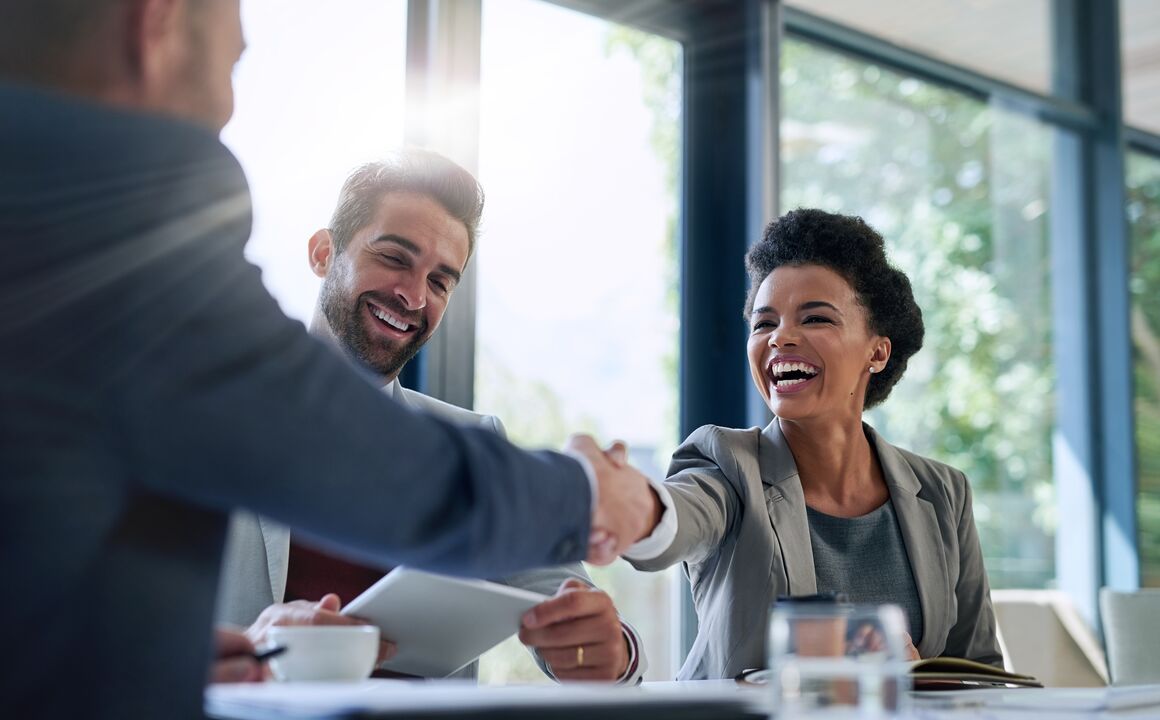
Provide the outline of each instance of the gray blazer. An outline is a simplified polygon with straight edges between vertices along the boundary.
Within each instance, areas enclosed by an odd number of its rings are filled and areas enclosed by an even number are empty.
[[[219,622],[242,626],[250,625],[267,606],[284,600],[291,532],[289,527],[249,512],[237,512],[231,518],[224,559],[217,613]],[[506,438],[506,433],[500,420],[495,416],[479,414],[405,388],[396,380],[389,388],[394,399],[405,406],[463,426],[479,426]],[[546,595],[553,595],[566,579],[577,578],[590,585],[595,585],[579,562],[528,571],[495,581]],[[478,671],[478,663],[474,662],[455,673],[452,677],[474,679]],[[534,659],[543,671],[550,675],[547,666],[538,653],[533,652]],[[348,602],[354,598],[342,598]]]
[[[659,570],[681,561],[691,584],[699,621],[698,634],[678,679],[729,678],[747,668],[765,666],[765,631],[770,604],[779,596],[816,593],[816,580],[803,492],[792,454],[776,420],[765,428],[732,429],[706,425],[693,433],[675,453],[666,480],[677,516],[676,540],[658,558],[631,563],[642,570]],[[972,513],[970,485],[961,471],[886,444],[868,425],[863,425],[881,463],[915,579],[923,614],[924,632],[918,650],[923,657],[956,656],[993,664],[1002,663],[988,583]]]

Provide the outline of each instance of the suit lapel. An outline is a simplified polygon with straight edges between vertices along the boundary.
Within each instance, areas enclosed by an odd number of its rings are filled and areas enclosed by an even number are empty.
[[[265,517],[259,517],[258,519],[266,554],[268,575],[272,597],[275,603],[281,603],[284,599],[287,579],[290,538],[291,533],[289,528]]]
[[[816,592],[816,579],[808,523],[800,479],[793,456],[779,427],[778,420],[774,419],[762,432],[759,450],[760,473],[765,490],[766,503],[773,529],[778,541],[788,583],[788,593],[792,596],[809,595]]]
[[[896,448],[882,440],[869,426],[865,426],[867,434],[873,443],[883,470],[916,584],[923,616],[924,633],[918,648],[922,657],[932,657],[944,649],[938,639],[944,640],[949,629],[950,610],[946,605],[946,598],[954,596],[949,584],[949,573],[942,550],[941,535],[934,506],[918,495],[922,486],[910,465]]]
[[[276,604],[284,601],[287,578],[291,532],[290,528],[270,519],[259,516],[258,521],[266,554],[268,577],[271,597]],[[405,406],[414,408],[397,378],[390,384],[383,387],[383,391]]]
[[[414,410],[419,409],[409,396],[409,391],[404,388],[397,377],[390,384],[383,386],[382,391],[397,402],[410,409]]]

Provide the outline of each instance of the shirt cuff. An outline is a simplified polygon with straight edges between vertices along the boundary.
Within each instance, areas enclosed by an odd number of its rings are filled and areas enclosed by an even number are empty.
[[[617,684],[628,685],[636,685],[641,683],[649,665],[640,640],[634,628],[622,619],[621,628],[629,653],[629,657],[625,673],[617,680]]]
[[[676,538],[677,526],[677,520],[671,495],[663,482],[650,478],[650,484],[657,494],[664,508],[659,522],[651,534],[632,545],[623,555],[627,560],[647,561],[660,556],[670,547]]]
[[[594,515],[598,506],[598,485],[595,471],[589,459],[581,453],[565,450],[564,454],[578,462],[582,468],[589,483],[591,500],[590,505],[590,514]]]

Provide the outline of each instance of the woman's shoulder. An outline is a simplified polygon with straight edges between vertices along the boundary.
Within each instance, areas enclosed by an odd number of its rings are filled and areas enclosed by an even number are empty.
[[[752,470],[759,454],[761,428],[735,428],[709,424],[699,427],[684,440],[673,455],[670,474],[681,469],[714,466],[727,476],[735,477]]]
[[[970,484],[964,473],[953,466],[894,445],[879,438],[879,454],[885,448],[912,473],[924,493],[928,495],[934,493],[946,497],[956,506],[961,504],[970,492]],[[886,458],[879,458],[884,461],[888,473],[892,463]]]
[[[682,448],[691,446],[716,452],[734,452],[751,449],[755,453],[762,429],[758,427],[744,428],[735,428],[710,424],[706,424],[693,431],[682,444]]]

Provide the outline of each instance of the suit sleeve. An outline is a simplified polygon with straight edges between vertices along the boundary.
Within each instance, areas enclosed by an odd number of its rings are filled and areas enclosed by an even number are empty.
[[[944,656],[959,657],[1002,667],[1003,659],[997,637],[995,617],[980,544],[973,517],[973,509],[970,485],[966,478],[960,474],[958,479],[963,491],[962,507],[958,517],[959,576],[954,591],[956,596],[958,611],[956,622],[949,631]]]
[[[636,569],[652,571],[660,570],[679,562],[701,562],[717,550],[738,516],[741,501],[735,485],[729,478],[738,478],[738,469],[732,453],[718,427],[705,426],[695,431],[674,453],[665,483],[671,497],[676,515],[676,530],[674,539],[668,548],[655,557],[647,559],[626,558]]]
[[[502,422],[498,416],[485,416],[484,426],[490,425],[490,430],[498,436],[507,439],[506,429]]]
[[[387,398],[343,358],[308,335],[301,324],[287,318],[262,286],[258,270],[243,259],[242,242],[249,230],[249,213],[231,214],[227,197],[216,214],[200,206],[195,218],[175,220],[136,267],[122,302],[127,314],[118,330],[118,365],[110,369],[109,411],[117,418],[127,461],[144,490],[224,511],[240,506],[277,520],[369,563],[403,564],[455,574],[485,576],[582,559],[586,549],[591,500],[588,480],[578,462],[557,453],[525,453],[482,427],[462,428],[407,409]]]

